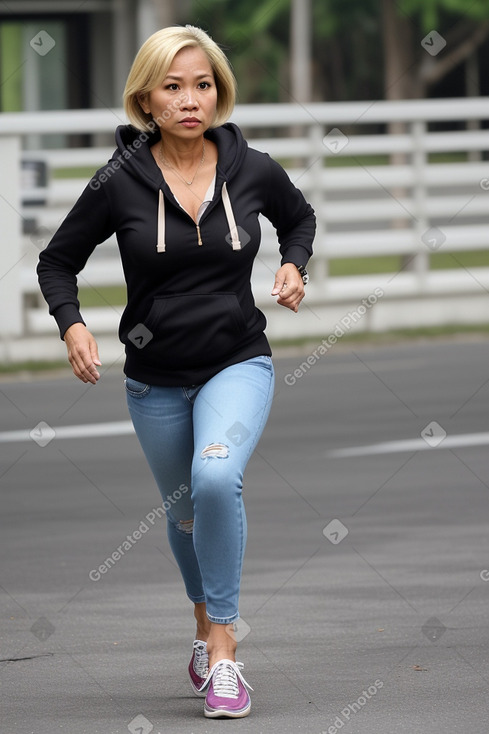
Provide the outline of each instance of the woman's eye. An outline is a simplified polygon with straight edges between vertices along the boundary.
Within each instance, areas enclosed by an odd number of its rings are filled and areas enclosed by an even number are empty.
[[[211,86],[209,82],[202,82],[197,86],[201,89],[206,89],[210,87]]]
[[[167,86],[166,88],[172,91],[176,91],[178,89],[178,85],[176,83],[172,83],[168,85]]]

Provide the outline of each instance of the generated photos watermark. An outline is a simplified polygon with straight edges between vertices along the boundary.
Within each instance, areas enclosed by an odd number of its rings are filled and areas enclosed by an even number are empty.
[[[335,518],[328,523],[323,529],[323,535],[334,545],[338,544],[348,535],[349,531],[348,529],[339,519]]]
[[[41,57],[45,56],[55,47],[56,43],[52,36],[45,30],[40,30],[30,41],[30,45],[33,50]]]
[[[446,632],[447,628],[437,617],[430,617],[425,623],[422,627],[422,632],[431,642],[435,642],[440,639],[442,635]]]
[[[240,617],[235,621],[225,626],[226,633],[234,640],[239,643],[251,632],[251,627],[244,619]]]
[[[335,734],[346,725],[351,722],[352,718],[365,707],[368,702],[377,695],[378,691],[384,687],[384,681],[377,679],[365,690],[363,690],[361,695],[354,701],[346,705],[336,717],[333,723],[327,729],[322,731],[321,734]]]
[[[56,432],[49,424],[44,421],[40,421],[29,433],[30,438],[42,448],[46,447],[56,436]]]
[[[139,524],[138,528],[131,533],[126,538],[103,563],[89,572],[89,578],[93,581],[98,581],[128,552],[132,549],[135,545],[155,524],[158,519],[162,518],[181,497],[189,491],[189,487],[185,484],[181,484],[178,489],[174,491],[172,495],[168,495],[161,505],[148,512],[144,518]]]
[[[287,385],[292,386],[296,384],[326,353],[356,324],[362,319],[365,315],[384,295],[384,291],[378,287],[373,293],[364,298],[355,310],[348,312],[336,325],[333,332],[326,338],[322,340],[301,364],[292,372],[285,375],[284,381]]]
[[[54,633],[55,629],[54,625],[45,617],[41,616],[34,622],[30,629],[33,635],[41,642],[45,641]]]
[[[447,436],[447,433],[443,427],[436,421],[431,421],[421,432],[421,436],[424,440],[431,448],[435,448],[439,446]]]
[[[168,119],[170,119],[177,110],[187,99],[187,95],[182,93],[167,107],[161,115],[148,123],[148,130],[140,133],[119,155],[114,158],[98,173],[90,180],[89,185],[92,190],[98,190],[124,165],[125,161],[131,159],[156,130],[159,127],[165,124]]]
[[[433,252],[437,250],[445,243],[447,238],[443,231],[437,227],[433,227],[424,232],[421,238],[424,244]]]
[[[447,42],[443,36],[436,30],[432,30],[423,38],[421,42],[421,46],[432,56],[436,56],[447,46]]]
[[[349,137],[342,132],[339,128],[334,128],[325,135],[323,139],[323,143],[330,153],[334,155],[338,155],[340,153],[346,148],[350,141]]]
[[[143,714],[139,714],[131,720],[127,726],[128,729],[131,734],[149,734],[154,730],[154,726]]]

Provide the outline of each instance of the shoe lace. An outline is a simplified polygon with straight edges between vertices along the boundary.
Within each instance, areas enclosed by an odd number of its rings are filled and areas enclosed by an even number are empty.
[[[209,674],[212,678],[213,687],[215,695],[219,697],[238,699],[239,692],[238,677],[243,684],[252,690],[251,686],[246,682],[240,671],[244,666],[242,662],[220,661],[213,666]]]
[[[193,644],[194,652],[195,653],[193,667],[195,672],[198,676],[202,678],[206,678],[208,671],[208,655],[207,650],[206,643],[198,640],[195,640]]]

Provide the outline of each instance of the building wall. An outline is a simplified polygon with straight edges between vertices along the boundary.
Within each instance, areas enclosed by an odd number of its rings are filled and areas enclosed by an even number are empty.
[[[119,107],[126,77],[140,42],[158,27],[157,3],[152,0],[87,0],[83,3],[66,0],[36,2],[20,0],[9,0],[8,7],[0,3],[0,112],[41,110]]]

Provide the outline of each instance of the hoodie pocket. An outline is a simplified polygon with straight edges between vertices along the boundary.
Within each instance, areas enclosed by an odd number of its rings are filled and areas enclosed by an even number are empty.
[[[246,323],[238,299],[234,293],[216,293],[212,294],[175,294],[155,297],[147,317],[144,322],[152,337],[145,348],[144,358],[151,358],[156,362],[167,366],[182,367],[213,364],[234,351],[246,330]]]

